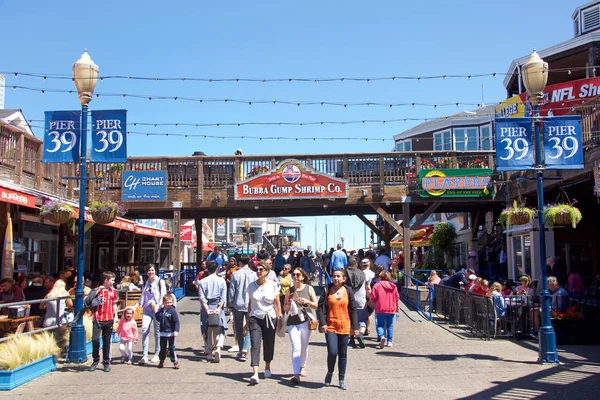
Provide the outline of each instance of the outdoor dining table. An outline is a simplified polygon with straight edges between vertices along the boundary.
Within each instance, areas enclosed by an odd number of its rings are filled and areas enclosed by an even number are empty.
[[[28,316],[20,318],[9,318],[5,316],[0,316],[0,331],[4,331],[6,333],[12,333],[19,334],[25,332],[34,330],[34,322],[41,317],[37,316]]]

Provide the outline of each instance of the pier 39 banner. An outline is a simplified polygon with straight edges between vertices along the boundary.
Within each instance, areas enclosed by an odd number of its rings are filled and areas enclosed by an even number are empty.
[[[322,198],[348,198],[348,181],[323,174],[306,167],[297,160],[289,159],[281,162],[274,171],[269,171],[264,167],[259,168],[260,173],[256,174],[253,170],[248,173],[249,178],[236,184],[235,189],[235,200],[313,199]]]

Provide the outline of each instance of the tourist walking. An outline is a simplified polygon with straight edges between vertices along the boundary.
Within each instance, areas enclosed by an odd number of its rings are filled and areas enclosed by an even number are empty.
[[[201,332],[204,339],[205,351],[208,361],[220,362],[221,356],[221,350],[223,346],[227,323],[224,311],[224,307],[227,299],[227,291],[225,279],[218,275],[218,265],[216,261],[212,260],[207,262],[207,270],[208,276],[199,282],[199,299],[201,306],[200,312],[201,324]]]
[[[159,324],[155,316],[160,306],[162,299],[167,292],[164,280],[158,277],[153,264],[149,264],[144,267],[147,279],[144,285],[138,304],[142,309],[142,348],[143,356],[139,364],[148,363],[149,335],[152,327],[154,330],[154,344],[155,346],[154,355],[151,361],[156,364],[159,360],[160,341],[159,328]]]
[[[239,258],[239,264],[241,267],[238,271],[234,272],[232,276],[228,294],[229,294],[228,301],[233,313],[234,325],[234,332],[239,347],[237,357],[241,361],[246,361],[248,352],[250,348],[250,334],[248,329],[246,329],[248,322],[247,316],[249,299],[248,292],[248,286],[257,279],[256,273],[249,268],[249,256],[243,253]]]
[[[296,315],[289,315],[287,321],[289,337],[292,347],[292,356],[293,376],[291,380],[293,384],[299,384],[302,377],[307,377],[306,366],[308,351],[308,346],[311,333],[311,327],[312,321],[316,321],[315,311],[318,305],[317,297],[313,288],[309,283],[310,279],[306,271],[302,268],[297,268],[292,271],[293,287],[289,288],[286,293],[284,303],[284,311],[289,312],[291,308],[295,308],[297,311]]]
[[[88,295],[98,299],[98,305],[93,315],[92,351],[93,361],[90,367],[89,371],[95,371],[99,363],[100,337],[102,338],[103,346],[103,364],[105,372],[110,372],[111,343],[114,321],[117,317],[117,304],[118,298],[116,290],[113,287],[115,280],[115,273],[106,271],[101,274],[102,285]]]
[[[156,314],[156,317],[159,322],[160,328],[160,348],[158,368],[164,368],[164,362],[166,357],[167,349],[168,348],[170,360],[172,361],[174,369],[179,369],[179,364],[176,351],[175,343],[175,339],[178,335],[180,328],[179,316],[174,306],[175,297],[171,294],[167,294],[163,298],[162,306]]]
[[[328,371],[324,382],[327,386],[331,384],[336,362],[338,359],[338,372],[340,388],[344,390],[348,390],[348,386],[345,382],[345,377],[347,361],[347,350],[349,337],[352,333],[355,337],[359,335],[359,330],[355,305],[353,295],[351,288],[345,285],[346,279],[345,269],[334,270],[332,278],[333,284],[324,289],[319,300],[317,312],[320,332],[325,333],[328,353],[327,360],[327,367]]]
[[[377,333],[378,339],[380,342],[379,347],[382,348],[385,346],[392,347],[394,315],[400,310],[399,296],[397,288],[391,281],[391,274],[387,271],[382,271],[379,275],[380,281],[375,284],[372,289],[370,299],[375,308]]]
[[[253,374],[250,381],[253,384],[259,384],[259,378],[258,374],[260,358],[260,347],[262,341],[263,349],[263,359],[265,362],[265,367],[264,378],[271,378],[271,363],[273,359],[276,332],[281,328],[281,309],[278,294],[279,294],[278,285],[274,282],[266,278],[270,271],[270,264],[262,262],[257,265],[257,280],[251,283],[248,288],[249,303],[248,306],[249,320],[248,325],[250,333],[251,343],[251,365],[253,370]]]

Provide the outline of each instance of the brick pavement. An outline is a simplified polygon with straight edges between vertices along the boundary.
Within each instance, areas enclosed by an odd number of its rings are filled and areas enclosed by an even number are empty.
[[[262,379],[258,386],[249,386],[251,371],[249,363],[238,362],[226,351],[220,364],[208,363],[199,351],[201,347],[198,318],[199,303],[194,297],[179,301],[179,309],[182,315],[182,331],[177,340],[181,370],[159,369],[154,365],[122,365],[115,362],[111,374],[102,371],[88,372],[86,365],[72,365],[61,362],[57,371],[37,379],[10,392],[0,393],[0,398],[23,399],[66,399],[81,395],[87,400],[108,398],[151,399],[172,396],[184,399],[212,393],[220,399],[240,398],[299,399],[316,398],[370,399],[374,397],[401,399],[425,396],[437,399],[470,398],[524,399],[537,398],[578,398],[597,398],[596,390],[600,383],[600,348],[573,346],[561,351],[562,365],[557,367],[537,365],[537,345],[532,342],[466,340],[432,323],[423,320],[415,313],[405,308],[400,322],[396,322],[394,347],[379,350],[374,338],[367,340],[367,349],[349,349],[347,379],[350,389],[345,392],[336,387],[323,387],[322,383],[326,370],[326,349],[323,334],[313,333],[309,350],[308,376],[300,386],[294,388],[289,381],[291,374],[290,346],[288,337],[277,338],[275,359],[272,364],[274,376],[270,379]],[[140,358],[141,345],[137,343],[135,360]],[[225,346],[232,345],[231,328]],[[118,355],[117,345],[113,345],[113,354]],[[337,385],[337,372],[333,380]]]

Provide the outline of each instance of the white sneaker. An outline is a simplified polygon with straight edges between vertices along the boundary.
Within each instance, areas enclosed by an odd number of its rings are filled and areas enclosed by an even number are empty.
[[[272,374],[270,370],[268,369],[266,369],[264,373],[264,375],[265,379],[270,378],[271,378]]]
[[[220,349],[218,348],[213,352],[214,356],[214,361],[215,363],[219,363],[221,359]]]
[[[235,353],[239,352],[240,351],[239,346],[233,346],[228,349],[228,352]]]
[[[258,384],[259,382],[259,378],[258,374],[255,374],[251,377],[250,382],[252,384]]]
[[[392,342],[387,342],[386,347],[392,347],[393,346]]]
[[[379,348],[382,349],[385,347],[386,343],[386,338],[384,337],[380,339]]]
[[[156,353],[151,360],[151,363],[158,363],[160,360],[158,355]]]
[[[148,358],[147,356],[143,356],[143,357],[139,362],[139,364],[147,364],[148,362]]]

